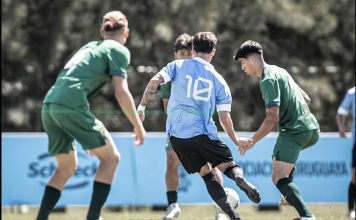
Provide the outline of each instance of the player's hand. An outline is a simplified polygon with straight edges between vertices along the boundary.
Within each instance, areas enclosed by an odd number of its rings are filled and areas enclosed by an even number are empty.
[[[344,128],[339,128],[339,133],[340,137],[346,138],[344,137],[346,137],[346,129]]]
[[[134,142],[135,146],[139,146],[143,144],[144,142],[144,140],[146,136],[146,132],[142,124],[141,125],[134,127],[134,133],[136,133],[131,136],[136,140]]]
[[[145,112],[144,114],[146,106],[142,106],[141,103],[137,108],[137,112],[139,117],[142,123],[144,121],[145,117]]]
[[[144,112],[138,111],[138,115],[142,123],[144,121],[145,117],[145,116]]]
[[[239,147],[243,147],[244,148],[249,146],[252,145],[253,141],[252,139],[243,137],[239,137],[237,140],[237,144]]]
[[[245,154],[247,150],[251,149],[254,145],[254,143],[252,139],[248,138],[239,138],[238,141],[238,147],[239,145],[238,152],[243,156]]]

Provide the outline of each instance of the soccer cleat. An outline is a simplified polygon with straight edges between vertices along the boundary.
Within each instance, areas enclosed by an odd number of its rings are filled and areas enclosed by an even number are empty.
[[[100,216],[99,219],[96,220],[106,220]],[[86,218],[85,220],[87,220]]]
[[[215,220],[228,220],[228,219],[225,214],[221,213],[217,211],[215,211]]]
[[[355,219],[355,210],[350,210],[347,215],[349,217]]]
[[[181,211],[177,203],[174,203],[170,204],[167,208],[167,210],[165,214],[162,219],[163,220],[171,220],[175,217],[178,217],[180,215]]]
[[[285,199],[285,198],[281,193],[280,201],[279,202],[279,206],[291,206],[289,202]]]
[[[256,203],[258,203],[261,201],[261,197],[259,192],[255,186],[248,182],[245,178],[241,177],[236,177],[235,182],[238,187],[243,191],[244,191],[250,200]]]
[[[301,217],[293,219],[294,220],[316,220],[315,216],[314,215],[311,217]]]

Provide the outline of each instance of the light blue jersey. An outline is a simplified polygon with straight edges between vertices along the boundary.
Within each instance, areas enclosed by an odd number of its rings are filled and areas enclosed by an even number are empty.
[[[173,136],[179,138],[190,138],[199,135],[204,134],[208,135],[210,139],[215,140],[219,139],[216,126],[212,118],[216,106],[218,111],[231,111],[231,97],[230,90],[226,82],[223,78],[214,68],[210,63],[196,56],[194,59],[182,60],[176,60],[170,63],[158,73],[165,79],[165,83],[171,81],[171,94],[167,109],[168,119],[167,117],[166,130],[169,136]]]
[[[354,142],[355,140],[355,87],[354,87],[350,89],[349,89],[345,95],[345,96],[342,102],[339,107],[337,112],[338,114],[346,116],[351,111],[353,119],[352,132]]]

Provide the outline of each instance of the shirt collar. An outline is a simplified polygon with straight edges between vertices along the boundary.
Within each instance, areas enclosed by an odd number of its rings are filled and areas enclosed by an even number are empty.
[[[195,60],[203,64],[208,66],[209,67],[214,69],[214,66],[205,60],[199,57],[194,57],[194,61]]]

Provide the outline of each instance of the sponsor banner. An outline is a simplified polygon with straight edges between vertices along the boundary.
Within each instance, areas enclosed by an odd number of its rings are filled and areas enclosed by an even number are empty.
[[[167,205],[165,178],[166,166],[166,158],[165,147],[166,137],[164,133],[149,133],[144,145],[138,147],[134,146],[130,133],[112,133],[113,137],[121,156],[109,196],[105,205],[109,206],[132,205]],[[18,205],[22,204],[35,205],[40,204],[46,183],[56,168],[56,162],[54,157],[48,155],[47,150],[48,139],[45,133],[2,133],[2,176],[1,180],[2,186],[2,205]],[[346,202],[348,186],[351,178],[351,164],[352,138],[340,138],[334,133],[323,134],[317,144],[301,152],[297,163],[294,181],[300,190],[306,202]],[[237,148],[226,135],[222,133],[221,138],[230,148],[236,163],[243,167],[245,177],[259,189],[262,199],[260,204],[278,204],[280,193],[271,181],[272,169],[272,161],[271,156],[277,134],[270,134],[259,142],[243,156],[238,155]],[[68,181],[57,206],[72,205],[70,204],[85,205],[90,203],[94,177],[99,165],[99,160],[95,157],[86,156],[78,143],[78,164],[76,172]],[[212,202],[201,177],[197,174],[188,175],[180,164],[178,168],[180,177],[178,203],[208,203]],[[235,189],[243,203],[252,203],[242,191],[237,187],[233,181],[223,175],[224,187]],[[238,135],[251,137],[252,133],[240,134]]]

